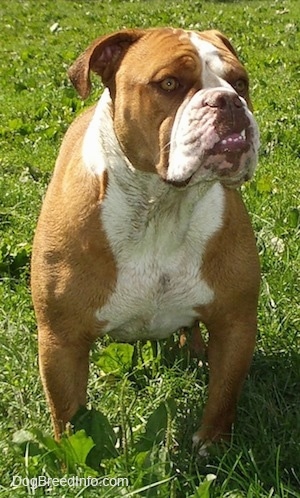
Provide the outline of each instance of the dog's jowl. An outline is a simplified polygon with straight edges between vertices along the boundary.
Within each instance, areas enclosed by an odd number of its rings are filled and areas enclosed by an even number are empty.
[[[251,111],[248,75],[227,38],[217,31],[194,32],[168,28],[143,30],[124,30],[96,39],[74,63],[69,71],[70,78],[81,97],[86,99],[91,89],[90,71],[100,76],[106,88],[98,103],[78,117],[66,133],[40,215],[34,241],[32,264],[32,294],[38,323],[40,371],[45,392],[50,406],[55,435],[58,439],[66,424],[86,401],[89,350],[95,340],[107,334],[117,341],[127,341],[163,339],[182,328],[203,322],[208,330],[209,393],[200,428],[194,436],[194,442],[204,444],[229,436],[234,419],[238,397],[252,358],[255,342],[260,271],[253,230],[237,187],[251,178],[256,166],[259,142],[257,126]]]

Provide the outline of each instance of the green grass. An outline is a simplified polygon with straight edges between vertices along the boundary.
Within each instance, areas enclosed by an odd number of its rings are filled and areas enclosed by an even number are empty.
[[[33,1],[1,0],[1,66],[0,248],[0,393],[0,496],[44,496],[44,489],[11,488],[12,477],[103,475],[129,477],[129,488],[56,487],[46,493],[50,497],[104,496],[247,498],[300,497],[300,395],[299,222],[300,216],[299,193],[300,182],[299,103],[299,0],[222,2],[192,1],[83,1]],[[100,92],[98,84],[85,104],[78,99],[66,76],[66,69],[94,37],[124,27],[146,27],[164,25],[199,29],[218,28],[231,38],[250,74],[253,100],[261,133],[260,165],[253,181],[243,188],[243,194],[253,220],[262,266],[262,285],[259,309],[259,333],[254,361],[242,395],[232,444],[224,448],[215,448],[206,460],[192,453],[191,436],[197,425],[206,397],[207,372],[183,354],[170,362],[166,345],[160,345],[158,353],[147,347],[142,351],[145,362],[143,366],[140,353],[121,359],[117,367],[106,364],[100,345],[92,352],[89,391],[90,406],[97,410],[94,414],[104,433],[102,463],[98,473],[87,466],[92,456],[86,457],[92,441],[84,432],[78,432],[57,448],[47,436],[51,435],[50,418],[38,376],[36,326],[31,303],[29,285],[31,242],[43,195],[50,177],[61,139],[69,124],[83,107],[95,101]],[[104,438],[113,427],[117,431],[113,444]],[[209,474],[217,477],[212,481],[206,481]]]

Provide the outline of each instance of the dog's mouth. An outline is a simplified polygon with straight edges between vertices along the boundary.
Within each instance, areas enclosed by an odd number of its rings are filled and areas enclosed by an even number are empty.
[[[239,133],[235,132],[228,135],[221,139],[214,146],[211,150],[211,154],[217,154],[219,153],[224,154],[237,152],[249,149],[250,146],[249,141],[246,136],[246,130],[244,129]]]
[[[210,149],[206,149],[204,154],[199,160],[199,166],[188,178],[179,181],[167,180],[166,181],[176,187],[180,188],[188,186],[201,181],[219,181],[226,186],[232,188],[238,188],[252,177],[255,164],[254,163],[251,150],[252,145],[253,135],[250,129],[244,129],[238,132],[225,133]]]
[[[238,186],[251,177],[248,170],[251,162],[250,158],[251,154],[252,134],[249,129],[244,129],[240,132],[235,132],[227,134],[222,138],[207,152],[207,156],[203,163],[203,167],[218,177],[219,180],[225,184],[232,186]]]

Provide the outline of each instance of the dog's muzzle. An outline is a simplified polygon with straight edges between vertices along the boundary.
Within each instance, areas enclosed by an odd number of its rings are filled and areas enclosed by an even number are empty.
[[[256,165],[259,145],[259,137],[258,128],[253,116],[246,103],[234,90],[221,88],[202,90],[196,93],[189,102],[184,102],[177,112],[171,135],[170,158],[166,180],[178,185],[184,185],[200,181],[220,180],[224,184],[235,187],[252,177]]]

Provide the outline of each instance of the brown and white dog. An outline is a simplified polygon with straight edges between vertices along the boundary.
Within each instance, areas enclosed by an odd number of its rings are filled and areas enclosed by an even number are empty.
[[[69,76],[83,99],[91,92],[90,71],[98,73],[106,88],[97,105],[87,110],[75,120],[65,136],[43,206],[34,240],[32,264],[32,294],[38,323],[40,370],[57,438],[80,406],[85,405],[90,347],[96,339],[107,334],[117,341],[164,339],[179,329],[192,326],[201,320],[209,331],[208,358],[210,372],[209,393],[201,427],[194,437],[195,443],[215,441],[229,435],[235,415],[237,400],[252,358],[255,342],[260,271],[254,236],[246,209],[236,188],[251,177],[256,166],[259,142],[257,126],[251,112],[247,74],[229,41],[218,31],[195,32],[168,28],[144,30],[125,30],[101,37],[92,43],[70,68]]]

